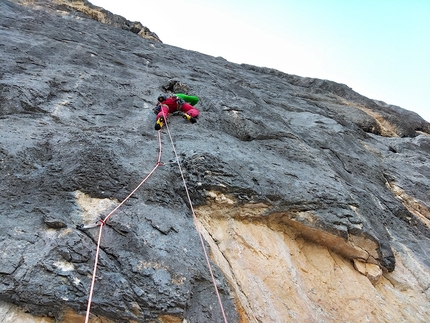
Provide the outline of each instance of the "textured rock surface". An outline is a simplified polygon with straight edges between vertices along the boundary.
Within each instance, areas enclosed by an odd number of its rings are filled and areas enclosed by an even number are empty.
[[[275,70],[244,65],[162,44],[155,35],[140,38],[134,30],[89,19],[98,15],[81,7],[100,10],[83,1],[0,1],[1,86],[0,91],[0,217],[1,221],[0,248],[0,319],[12,321],[16,317],[38,316],[31,322],[81,322],[86,309],[99,230],[78,231],[76,225],[98,221],[123,200],[157,163],[158,145],[152,109],[158,93],[180,91],[200,96],[201,117],[194,125],[175,115],[170,118],[169,126],[196,213],[211,256],[216,281],[229,322],[427,322],[430,315],[430,165],[430,125],[413,112],[363,97],[343,84],[285,74]],[[165,128],[162,133],[164,167],[159,167],[139,191],[112,216],[105,227],[92,307],[92,322],[223,322],[216,296],[182,182],[169,139]]]

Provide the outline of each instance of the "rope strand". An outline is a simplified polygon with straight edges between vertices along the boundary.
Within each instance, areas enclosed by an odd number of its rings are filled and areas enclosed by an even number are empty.
[[[94,270],[93,268],[92,282],[91,284],[89,298],[87,307],[85,323],[88,323],[90,314],[90,309],[92,301],[93,292],[95,284],[96,273],[97,269],[99,254],[101,240],[102,234],[103,224],[101,224],[100,227],[98,240],[96,252]]]
[[[155,166],[152,170],[141,182],[122,202],[113,210],[109,213],[103,221],[105,223],[116,210],[118,209],[132,196],[143,184],[155,171],[161,164],[160,159],[161,161],[161,154],[162,150],[161,141],[161,137],[160,132],[158,132],[159,148],[158,158],[157,162]]]
[[[90,309],[92,301],[92,297],[94,288],[97,269],[99,255],[100,247],[101,243],[102,231],[104,225],[111,216],[131,197],[145,182],[155,171],[161,165],[161,156],[162,152],[161,137],[160,131],[158,131],[159,150],[158,155],[158,159],[156,164],[152,170],[149,173],[131,193],[113,210],[106,216],[104,220],[97,222],[100,223],[100,227],[98,241],[96,251],[94,266],[92,280],[87,308],[85,323],[88,323],[90,314]]]
[[[92,300],[96,277],[99,256],[100,250],[102,233],[103,227],[111,216],[138,190],[155,171],[159,166],[163,165],[161,162],[162,149],[161,136],[161,131],[158,131],[158,135],[159,149],[157,162],[153,169],[148,174],[130,194],[102,220],[98,222],[100,227],[97,245],[91,284],[87,308],[85,323],[89,322],[90,311]],[[209,257],[204,244],[204,240],[200,228],[200,224],[194,210],[189,192],[176,150],[170,131],[168,127],[166,117],[165,119],[165,123],[172,146],[175,157],[181,176],[192,213],[195,226],[198,233],[212,281],[214,286],[217,297],[222,314],[225,323],[228,323],[222,302],[210,262]]]
[[[198,233],[201,244],[203,249],[207,264],[212,280],[217,297],[223,318],[225,323],[228,323],[223,305],[218,289],[215,278],[213,273],[208,254],[207,253],[202,234],[199,228],[199,222],[194,210],[190,196],[189,191],[187,186],[176,150],[169,128],[166,121],[166,126],[167,130],[172,146],[181,176],[184,186],[190,207],[193,217],[196,229]]]

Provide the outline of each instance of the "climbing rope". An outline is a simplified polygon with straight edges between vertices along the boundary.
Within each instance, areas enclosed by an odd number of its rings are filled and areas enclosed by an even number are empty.
[[[172,147],[178,166],[181,176],[186,193],[190,207],[193,217],[195,226],[199,236],[201,244],[203,249],[207,264],[211,277],[217,297],[223,318],[225,323],[228,323],[223,305],[218,289],[209,258],[204,242],[204,240],[200,228],[198,219],[195,213],[186,182],[178,156],[171,134],[168,125],[165,121],[167,131],[171,142]]]
[[[98,226],[100,226],[97,246],[96,251],[95,260],[89,297],[87,308],[85,323],[88,323],[90,314],[90,310],[95,282],[97,268],[100,248],[103,227],[106,223],[109,218],[132,196],[145,182],[155,171],[161,164],[162,166],[161,159],[162,150],[161,139],[161,135],[159,130],[158,133],[158,140],[159,146],[158,159],[156,164],[152,170],[148,174],[130,194],[114,209],[102,220],[99,220],[97,223]]]
[[[114,209],[102,220],[99,220],[94,226],[90,226],[87,228],[98,226],[100,227],[97,245],[91,284],[87,308],[85,323],[89,322],[90,311],[94,289],[99,256],[101,241],[103,227],[111,216],[135,193],[155,171],[159,166],[164,165],[161,161],[162,148],[161,139],[161,131],[158,131],[158,140],[159,146],[158,159],[156,164],[152,170],[148,174],[130,194]],[[194,222],[203,249],[207,264],[217,297],[223,318],[225,323],[228,323],[222,301],[218,289],[209,258],[209,257],[204,244],[204,240],[199,226],[199,222],[196,216],[192,203],[189,192],[182,169],[174,143],[167,122],[165,122],[166,127],[172,146],[176,162],[178,166],[191,210],[192,212]]]

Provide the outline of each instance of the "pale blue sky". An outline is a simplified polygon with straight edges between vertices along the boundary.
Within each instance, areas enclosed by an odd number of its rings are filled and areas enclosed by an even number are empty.
[[[217,0],[89,0],[94,4],[132,21],[139,21],[158,35],[163,43],[215,56],[221,56],[230,61],[274,68],[289,74],[326,79],[345,84],[362,95],[414,111],[430,122],[430,0]]]

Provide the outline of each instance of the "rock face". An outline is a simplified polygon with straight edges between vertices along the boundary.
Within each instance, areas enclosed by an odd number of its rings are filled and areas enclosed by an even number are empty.
[[[413,112],[367,98],[339,83],[285,74],[272,69],[243,65],[164,44],[141,24],[140,31],[89,19],[106,12],[84,1],[0,1],[1,86],[0,91],[0,216],[2,227],[0,234],[0,318],[5,322],[82,322],[87,306],[100,229],[77,230],[77,226],[96,223],[122,202],[156,166],[156,171],[104,224],[91,310],[90,322],[224,322],[220,302],[229,322],[428,322],[430,315],[430,124]],[[201,114],[195,125],[173,114],[161,132],[161,164],[156,164],[160,148],[152,110],[159,93],[183,92],[198,95]],[[203,236],[220,299],[219,303],[198,233]]]

